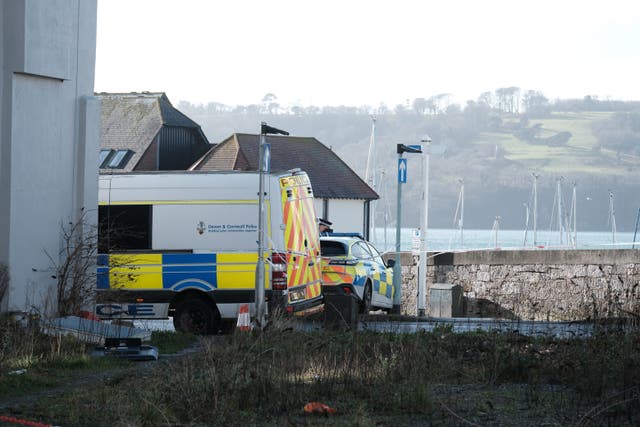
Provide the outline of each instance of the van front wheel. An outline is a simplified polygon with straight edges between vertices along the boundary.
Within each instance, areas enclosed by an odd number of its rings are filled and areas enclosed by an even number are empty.
[[[199,297],[189,297],[180,302],[176,305],[175,312],[173,319],[174,328],[179,332],[201,335],[214,334],[217,330],[219,322],[219,314],[214,304]]]

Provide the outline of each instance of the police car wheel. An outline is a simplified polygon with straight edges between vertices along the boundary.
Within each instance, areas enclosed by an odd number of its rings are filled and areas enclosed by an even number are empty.
[[[371,286],[369,282],[368,281],[364,288],[363,295],[360,306],[360,313],[363,314],[368,314],[371,309],[372,297],[372,291]]]
[[[177,304],[173,318],[174,328],[180,332],[201,335],[212,334],[216,332],[218,323],[219,315],[215,306],[211,303],[201,298],[197,298],[191,297],[184,300]]]

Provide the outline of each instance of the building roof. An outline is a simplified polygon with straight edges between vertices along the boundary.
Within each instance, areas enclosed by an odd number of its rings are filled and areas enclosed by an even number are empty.
[[[164,93],[153,93],[149,92],[133,93],[101,93],[97,94],[101,101],[101,149],[124,150],[130,150],[131,152],[126,165],[121,170],[126,172],[134,170],[143,155],[152,143],[160,130],[164,126],[190,128],[200,133],[203,139],[207,140],[199,125],[174,107]]]
[[[362,199],[370,200],[379,198],[378,194],[357,175],[338,155],[315,138],[311,137],[297,137],[274,135],[267,135],[267,141],[271,146],[271,162],[270,166],[272,171],[282,171],[299,168],[306,172],[310,177],[316,197],[325,198]],[[191,167],[191,170],[258,170],[258,159],[259,135],[252,134],[236,133],[211,149]]]

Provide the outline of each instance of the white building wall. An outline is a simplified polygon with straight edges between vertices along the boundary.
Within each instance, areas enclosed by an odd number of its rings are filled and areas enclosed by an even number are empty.
[[[328,220],[332,222],[332,227],[335,232],[356,232],[364,235],[364,200],[338,199],[329,199],[328,216]]]
[[[0,94],[0,263],[8,265],[11,279],[9,291],[0,305],[0,311],[24,310],[34,306],[40,309],[51,308],[55,280],[51,276],[52,264],[60,261],[59,253],[62,246],[61,232],[63,226],[78,219],[83,209],[90,212],[89,220],[95,221],[97,201],[97,155],[99,144],[99,103],[93,95],[96,25],[96,0],[0,0],[0,40],[2,44]]]
[[[316,212],[317,217],[319,218],[323,218],[324,213],[323,210],[323,200],[325,199],[318,198],[314,198],[314,208]]]

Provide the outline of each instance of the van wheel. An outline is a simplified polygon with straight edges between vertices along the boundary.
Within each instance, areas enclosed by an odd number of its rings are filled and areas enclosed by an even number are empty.
[[[369,313],[371,309],[372,299],[372,292],[371,285],[368,281],[365,286],[365,288],[363,292],[363,296],[360,305],[360,314],[367,314]]]
[[[213,334],[217,332],[220,317],[217,309],[213,303],[202,298],[192,296],[183,300],[176,305],[175,312],[173,319],[174,328],[180,332],[200,335]]]

